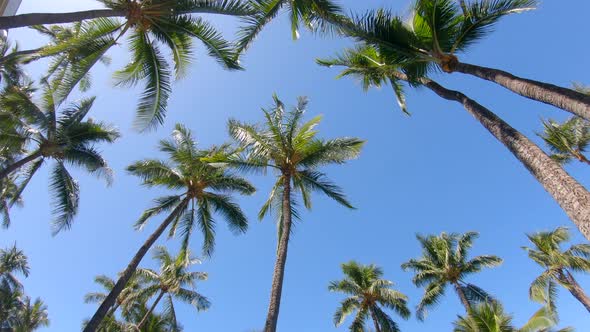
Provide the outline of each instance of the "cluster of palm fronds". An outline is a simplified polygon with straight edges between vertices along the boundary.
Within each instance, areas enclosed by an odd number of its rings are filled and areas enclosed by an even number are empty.
[[[529,291],[530,299],[543,305],[522,327],[514,327],[512,315],[506,313],[500,301],[481,288],[466,281],[468,277],[484,269],[502,264],[502,259],[492,255],[481,255],[469,259],[468,254],[478,234],[474,232],[462,234],[451,234],[443,233],[439,235],[417,236],[422,248],[422,256],[402,264],[402,269],[414,271],[413,283],[418,287],[424,287],[424,295],[415,309],[418,320],[424,320],[428,309],[439,304],[447,288],[451,286],[464,307],[466,314],[458,317],[454,324],[454,332],[526,332],[573,331],[573,328],[553,329],[559,322],[556,302],[557,292],[557,285],[561,285],[573,295],[586,309],[590,312],[590,300],[572,274],[576,272],[590,273],[590,244],[577,244],[565,249],[561,246],[570,239],[569,231],[562,226],[552,231],[527,235],[533,248],[524,247],[529,257],[544,269],[543,273],[532,282]],[[367,321],[372,321],[376,331],[400,332],[398,325],[387,312],[391,310],[406,320],[411,316],[407,303],[408,299],[403,293],[392,289],[393,283],[388,280],[382,279],[383,271],[375,265],[362,265],[352,261],[341,265],[346,279],[330,282],[329,290],[347,295],[334,315],[335,326],[341,325],[348,315],[355,314],[349,329],[354,332],[366,331]]]

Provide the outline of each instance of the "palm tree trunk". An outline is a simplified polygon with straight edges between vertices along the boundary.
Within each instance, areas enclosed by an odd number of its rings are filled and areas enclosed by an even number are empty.
[[[522,78],[501,70],[458,62],[451,70],[475,76],[498,84],[524,97],[545,103],[567,111],[590,121],[590,96],[573,90],[550,84],[533,80]]]
[[[158,296],[155,301],[144,316],[137,327],[138,330],[142,330],[141,329],[145,324],[146,323],[149,316],[155,309],[157,305],[162,298],[165,294],[164,290],[161,290]]]
[[[381,328],[380,327],[376,316],[374,310],[370,309],[371,313],[372,319],[373,320],[376,332],[381,332]]]
[[[38,25],[55,24],[76,22],[90,19],[110,17],[122,17],[126,16],[126,12],[122,10],[104,9],[95,9],[97,10],[92,10],[63,13],[31,13],[12,16],[6,16],[0,17],[0,29],[8,29]]]
[[[471,309],[471,305],[467,299],[463,290],[461,286],[458,282],[453,282],[453,285],[459,297],[461,302],[465,308],[466,312],[469,313],[470,313]]]
[[[42,154],[40,150],[38,150],[22,159],[17,161],[14,163],[9,165],[4,169],[0,170],[0,180],[4,179],[5,178],[13,172],[15,171],[26,164],[42,156]]]
[[[460,92],[446,89],[434,81],[423,79],[422,83],[442,98],[458,102],[473,116],[498,140],[509,149],[514,156],[518,159],[541,184],[549,194],[553,197],[574,223],[586,239],[590,240],[590,193],[558,164],[547,155],[535,144],[526,137],[501,119],[492,112]]]
[[[117,297],[119,296],[135,272],[139,264],[145,255],[156,241],[170,224],[186,206],[188,203],[189,199],[185,198],[148,238],[145,242],[139,249],[119,278],[111,291],[104,300],[86,326],[83,331],[86,332],[92,332],[96,331],[99,325],[104,318],[108,311],[116,302]]]
[[[570,287],[566,287],[572,295],[585,307],[588,312],[590,312],[590,299],[585,293],[582,287],[578,283],[573,276],[569,271],[565,271],[565,273],[561,272],[560,275],[560,279]]]
[[[290,175],[284,175],[284,187],[282,201],[282,233],[278,244],[277,255],[274,269],[270,300],[267,317],[265,325],[264,332],[276,332],[279,313],[282,290],[287,254],[292,219],[291,212],[291,191],[290,183],[291,179]]]

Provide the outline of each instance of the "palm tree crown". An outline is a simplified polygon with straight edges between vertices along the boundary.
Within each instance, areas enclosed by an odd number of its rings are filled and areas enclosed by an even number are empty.
[[[584,154],[590,142],[590,127],[587,120],[577,117],[572,117],[562,123],[551,120],[543,121],[544,132],[538,135],[544,140],[546,144],[553,153],[550,157],[561,163],[567,163],[574,159],[589,164],[590,162]]]
[[[204,150],[199,150],[189,129],[177,123],[171,139],[161,141],[159,149],[169,156],[169,160],[146,159],[134,163],[127,168],[130,173],[141,178],[144,185],[151,187],[157,186],[179,191],[179,194],[159,198],[155,200],[155,206],[145,211],[136,224],[136,228],[142,228],[150,218],[163,212],[175,209],[176,214],[169,233],[172,237],[179,229],[183,239],[183,248],[188,248],[189,241],[195,226],[199,227],[203,234],[203,251],[205,255],[210,256],[214,250],[215,240],[215,222],[213,218],[214,213],[218,213],[224,217],[231,230],[240,233],[246,232],[248,224],[245,215],[229,194],[234,193],[245,195],[250,195],[255,192],[255,188],[243,178],[235,175],[216,162],[232,152],[229,146],[225,145]]]
[[[477,256],[468,260],[468,252],[478,235],[476,232],[468,232],[464,234],[448,234],[443,232],[440,236],[432,235],[424,237],[419,235],[416,236],[422,247],[422,257],[410,260],[402,265],[403,270],[414,270],[413,283],[419,287],[425,286],[424,295],[417,308],[417,315],[419,319],[424,319],[428,308],[436,305],[444,294],[447,284],[453,286],[466,310],[469,311],[473,303],[490,300],[491,296],[479,287],[464,281],[469,275],[479,272],[486,267],[493,267],[501,264],[502,260],[498,256],[486,255]]]
[[[334,315],[334,322],[336,326],[341,325],[347,316],[356,311],[356,316],[349,330],[355,332],[360,332],[365,331],[365,321],[370,317],[374,320],[374,324],[377,332],[394,332],[399,331],[398,326],[382,308],[391,309],[406,320],[410,315],[410,311],[407,306],[407,297],[400,292],[392,289],[393,283],[388,280],[382,279],[383,271],[378,267],[374,265],[361,265],[354,261],[342,264],[342,270],[345,275],[345,279],[338,281],[332,281],[328,287],[330,291],[343,293],[349,296],[341,302],[341,305]]]
[[[9,289],[21,289],[22,285],[14,273],[19,273],[26,277],[28,277],[30,270],[27,257],[22,250],[18,249],[15,243],[12,247],[5,249],[0,249],[0,285],[5,286]]]

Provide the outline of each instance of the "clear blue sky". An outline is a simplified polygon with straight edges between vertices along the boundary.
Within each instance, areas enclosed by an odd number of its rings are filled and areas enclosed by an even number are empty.
[[[337,330],[331,319],[341,297],[327,291],[328,282],[341,277],[340,263],[353,259],[382,266],[386,276],[408,295],[413,308],[423,293],[410,283],[411,274],[400,270],[400,264],[421,252],[413,234],[424,233],[479,231],[482,237],[475,243],[473,254],[497,254],[506,260],[501,267],[485,271],[470,280],[499,297],[520,325],[539,307],[528,300],[528,285],[540,271],[519,247],[527,245],[525,233],[553,228],[561,225],[574,226],[553,200],[515,158],[457,104],[443,101],[424,88],[407,94],[412,117],[403,116],[390,90],[363,92],[358,84],[350,80],[335,80],[336,70],[315,66],[314,58],[333,54],[351,41],[336,39],[325,39],[305,33],[299,42],[292,42],[285,15],[266,28],[244,59],[245,72],[226,72],[206,56],[200,46],[189,77],[175,84],[165,125],[153,133],[139,134],[131,129],[138,90],[112,88],[111,74],[128,60],[124,47],[112,51],[113,65],[93,69],[94,85],[90,93],[98,95],[92,117],[113,122],[124,134],[116,145],[102,147],[117,176],[111,189],[94,178],[75,172],[82,189],[80,212],[71,231],[51,237],[47,171],[38,174],[25,193],[26,207],[13,213],[13,226],[0,232],[0,246],[5,247],[15,242],[28,254],[33,273],[24,282],[28,294],[42,297],[48,305],[51,322],[50,331],[77,331],[83,319],[91,316],[96,306],[83,304],[83,294],[97,289],[92,278],[100,273],[113,276],[124,267],[159,219],[142,232],[134,232],[132,224],[152,200],[165,192],[141,187],[138,179],[128,176],[123,169],[134,160],[154,156],[156,141],[168,135],[175,123],[181,122],[193,130],[202,147],[227,141],[226,121],[230,117],[252,122],[261,119],[260,107],[269,105],[273,91],[291,105],[299,94],[311,98],[309,115],[325,114],[320,130],[324,137],[357,136],[369,141],[360,158],[345,166],[326,169],[332,179],[341,184],[359,210],[351,212],[322,197],[316,197],[313,212],[304,214],[290,245],[279,325],[279,332],[347,331],[350,320]],[[269,192],[270,178],[252,178],[259,191],[256,195],[239,201],[251,221],[247,234],[235,237],[219,221],[216,253],[198,268],[211,276],[198,289],[214,303],[210,311],[197,314],[189,305],[178,304],[178,316],[187,331],[244,332],[262,328],[266,314],[276,246],[276,229],[273,220],[256,221],[256,213]],[[544,1],[536,11],[504,19],[492,36],[460,57],[464,61],[499,68],[521,75],[567,86],[574,80],[588,83],[589,47],[586,32],[590,1],[575,1],[575,10],[559,1]],[[565,118],[564,112],[518,97],[489,83],[459,74],[441,76],[435,78],[449,87],[460,89],[485,105],[538,143],[539,117]],[[449,290],[442,304],[424,321],[396,319],[404,331],[447,331],[462,308],[455,294]],[[563,326],[572,325],[579,331],[590,330],[590,316],[570,294],[560,289],[559,305]],[[98,7],[91,0],[24,0],[20,12],[62,12]],[[345,0],[343,6],[358,11],[384,6],[405,12],[410,1],[370,0]],[[9,36],[26,48],[39,46],[43,39],[28,30],[14,30]],[[232,40],[236,21],[211,15],[210,19]],[[585,185],[590,184],[587,166],[571,165],[568,170]],[[33,77],[39,77],[44,69],[41,63],[29,68]],[[578,275],[580,282],[590,291],[589,276]],[[195,252],[200,248],[201,239],[197,232],[192,242]],[[178,240],[159,241],[176,250]],[[575,242],[584,240],[572,227]],[[153,266],[149,257],[141,265]]]

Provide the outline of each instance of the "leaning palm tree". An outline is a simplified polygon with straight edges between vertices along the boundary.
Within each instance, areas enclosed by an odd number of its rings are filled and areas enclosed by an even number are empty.
[[[538,134],[545,142],[553,154],[550,157],[561,163],[567,163],[574,159],[590,165],[590,160],[588,160],[584,154],[590,142],[590,125],[587,121],[578,117],[572,117],[560,124],[554,120],[543,121],[543,125],[544,129],[543,133]]]
[[[73,33],[73,38],[65,38],[61,35],[48,45],[24,54],[27,58],[52,56],[57,62],[52,63],[50,70],[59,85],[57,97],[58,103],[79,83],[83,84],[89,70],[102,59],[111,47],[118,44],[121,38],[128,36],[131,61],[121,70],[115,72],[115,85],[120,86],[134,86],[141,82],[145,85],[137,107],[136,127],[141,130],[152,128],[163,122],[171,89],[172,80],[174,75],[178,78],[184,76],[193,55],[193,38],[202,42],[211,56],[227,69],[233,70],[240,69],[234,48],[211,24],[201,17],[190,16],[194,13],[208,13],[241,16],[251,14],[250,6],[238,0],[100,0],[108,9],[58,14],[26,14],[14,16],[8,20],[0,18],[0,29],[58,23],[71,23],[89,19],[93,20],[81,23],[77,33]],[[172,57],[173,69],[162,50],[162,46],[170,50]],[[123,23],[114,17],[125,17]],[[61,26],[61,31],[69,29]],[[46,28],[41,32],[49,32]]]
[[[111,182],[111,170],[104,159],[94,145],[101,142],[112,143],[119,137],[119,132],[107,124],[90,119],[84,120],[93,105],[95,98],[87,98],[63,108],[60,115],[54,100],[53,92],[48,86],[44,91],[42,104],[37,104],[32,101],[31,95],[20,90],[15,92],[13,96],[16,100],[13,104],[13,112],[27,119],[28,132],[34,132],[30,139],[34,144],[26,156],[4,167],[0,172],[0,180],[4,179],[18,170],[28,167],[23,173],[23,180],[15,197],[19,197],[22,192],[40,167],[49,160],[54,160],[55,164],[51,172],[50,187],[54,195],[54,201],[55,207],[53,212],[55,216],[53,233],[56,234],[62,230],[70,228],[74,217],[77,213],[79,201],[79,187],[68,171],[66,164],[82,167],[89,173],[105,178],[107,183]]]
[[[182,237],[182,249],[187,250],[195,226],[203,232],[203,253],[208,256],[212,254],[215,242],[215,226],[214,213],[223,216],[231,230],[237,233],[245,232],[248,225],[245,215],[229,194],[235,193],[246,195],[254,194],[255,189],[248,181],[231,173],[218,162],[233,152],[227,145],[203,150],[198,149],[190,130],[177,123],[171,139],[161,141],[159,150],[169,156],[169,160],[146,159],[134,163],[127,168],[131,174],[139,177],[146,186],[176,190],[177,194],[161,197],[155,200],[155,205],[144,212],[136,224],[136,228],[140,229],[152,218],[161,213],[169,212],[164,220],[138,250],[109,293],[86,326],[85,331],[95,331],[102,320],[114,304],[139,265],[144,256],[166,229],[170,228],[169,235],[174,236],[178,229]]]
[[[415,63],[404,72],[411,77],[421,77],[426,73],[438,69],[448,73],[458,72],[478,77],[498,84],[519,95],[563,109],[590,121],[590,97],[574,90],[528,79],[522,78],[501,70],[464,63],[457,58],[457,53],[466,51],[469,47],[488,35],[499,20],[508,15],[534,9],[538,1],[534,0],[485,0],[463,1],[463,7],[454,0],[414,0],[412,15],[408,20],[382,9],[354,17],[348,21],[341,21],[341,30],[347,35],[376,47],[390,58]]]
[[[350,327],[351,332],[360,332],[365,331],[365,321],[371,317],[376,332],[395,332],[399,331],[399,327],[383,309],[384,308],[393,310],[403,318],[408,319],[410,315],[410,311],[407,306],[407,296],[398,291],[391,289],[394,283],[388,280],[382,279],[383,273],[382,269],[374,265],[361,265],[354,261],[342,265],[342,270],[346,276],[343,280],[331,282],[328,288],[330,291],[343,293],[349,296],[341,302],[341,305],[334,315],[334,322],[336,326],[341,325],[348,315],[356,311],[355,319]]]
[[[24,304],[22,308],[15,313],[15,316],[11,323],[12,332],[31,332],[43,327],[48,327],[50,322],[48,316],[47,307],[39,297],[32,304],[30,298],[27,296],[23,302]]]
[[[319,171],[320,167],[331,164],[341,164],[358,156],[364,142],[357,138],[340,138],[326,141],[316,137],[317,133],[315,128],[321,120],[320,115],[307,122],[302,122],[307,105],[307,98],[299,97],[297,106],[289,112],[275,94],[273,109],[264,110],[265,122],[261,125],[252,125],[233,120],[228,121],[230,134],[247,153],[247,158],[233,158],[229,163],[243,170],[263,171],[269,168],[276,171],[276,181],[268,199],[259,212],[260,220],[275,209],[278,222],[278,245],[267,318],[265,325],[265,332],[276,332],[289,241],[293,219],[298,219],[299,215],[296,209],[296,193],[300,194],[306,208],[311,209],[311,192],[316,191],[324,194],[346,207],[353,208],[337,185],[328,180],[325,174]]]
[[[171,256],[165,247],[159,246],[154,249],[154,259],[158,261],[160,265],[159,272],[146,268],[138,269],[137,273],[149,284],[142,292],[148,299],[157,294],[156,298],[137,326],[140,331],[148,321],[149,317],[154,311],[162,299],[166,296],[168,300],[169,310],[175,311],[174,309],[173,300],[178,300],[189,303],[195,307],[198,311],[207,310],[210,306],[209,300],[195,290],[197,281],[207,280],[207,274],[200,272],[192,272],[188,270],[191,266],[201,262],[197,259],[191,257],[189,250],[183,250],[175,257]]]
[[[559,227],[554,230],[549,232],[542,232],[527,235],[534,247],[524,247],[531,259],[544,268],[544,272],[532,282],[530,289],[530,295],[532,300],[540,300],[546,303],[550,308],[555,308],[556,292],[557,283],[565,288],[590,312],[590,299],[576,280],[573,275],[574,272],[581,272],[586,273],[590,272],[590,244],[581,244],[573,245],[564,251],[561,246],[570,239],[569,231],[564,227]]]
[[[444,233],[438,236],[434,235],[426,236],[416,235],[422,247],[422,256],[417,259],[412,259],[402,265],[402,269],[414,271],[413,283],[419,287],[425,286],[424,295],[417,307],[417,315],[420,320],[424,319],[427,313],[427,309],[436,305],[444,294],[445,290],[448,285],[453,287],[466,311],[470,311],[474,303],[492,300],[491,296],[481,288],[465,281],[469,275],[479,272],[484,268],[497,266],[502,263],[502,259],[492,255],[482,255],[468,259],[468,252],[471,248],[474,240],[479,236],[477,232],[468,232],[464,234]]]
[[[23,276],[28,277],[30,270],[27,257],[22,250],[18,249],[15,243],[13,246],[6,249],[0,249],[0,284],[6,285],[11,289],[21,289],[22,285],[16,275],[16,273],[22,274]]]
[[[145,286],[145,282],[141,278],[137,278],[137,275],[133,275],[121,293],[117,298],[115,304],[106,316],[114,318],[115,314],[120,307],[123,314],[129,311],[134,307],[138,305],[143,305],[144,300],[141,296],[141,292]],[[101,303],[115,286],[115,280],[105,275],[100,275],[95,277],[94,282],[103,287],[105,292],[93,292],[87,293],[84,297],[84,303]]]
[[[572,332],[573,328],[566,328],[555,330],[552,328],[557,324],[557,320],[550,310],[544,307],[537,311],[520,329],[513,326],[511,315],[505,313],[503,306],[497,301],[481,303],[475,306],[466,317],[460,316],[454,323],[454,332]]]
[[[409,83],[410,87],[422,86],[427,88],[442,98],[458,103],[483,126],[521,162],[563,209],[585,237],[590,240],[590,192],[544,152],[537,145],[489,110],[461,92],[448,89],[426,77],[412,78],[402,72],[405,68],[413,66],[411,62],[405,62],[385,56],[372,46],[361,45],[353,49],[349,49],[335,58],[326,60],[317,60],[321,64],[327,66],[341,66],[346,67],[340,76],[350,75],[360,79],[365,87],[385,85],[392,85],[403,109],[405,102],[402,83]]]

